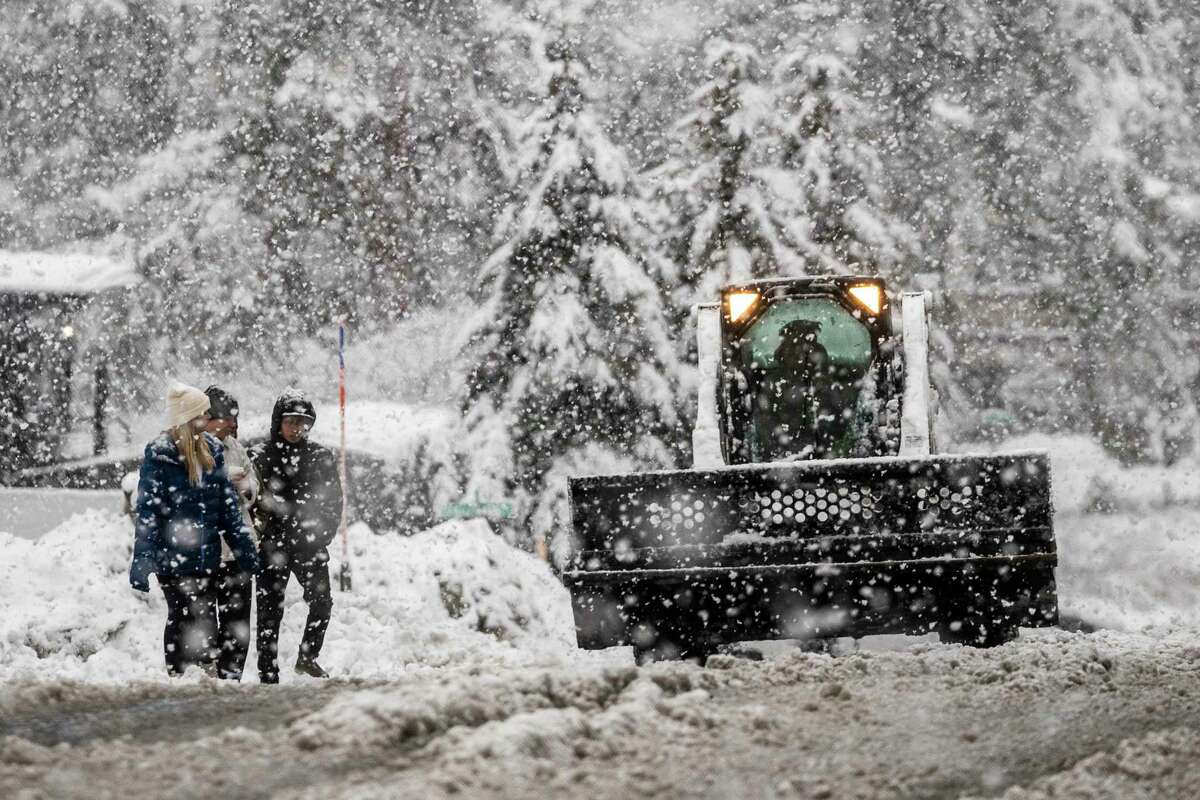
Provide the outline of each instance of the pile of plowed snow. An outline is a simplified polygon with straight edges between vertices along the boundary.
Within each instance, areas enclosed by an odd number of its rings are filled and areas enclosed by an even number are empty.
[[[299,719],[289,729],[294,743],[302,749],[333,748],[361,750],[371,748],[401,748],[425,743],[443,736],[438,747],[478,756],[547,754],[558,749],[568,756],[573,754],[572,740],[586,730],[595,732],[609,722],[616,727],[652,727],[662,723],[663,702],[673,707],[704,700],[708,695],[699,685],[712,682],[708,673],[674,663],[643,672],[632,665],[567,670],[520,668],[499,675],[460,670],[447,671],[436,687],[425,686],[419,693],[404,684],[340,695],[324,708]]]
[[[1098,627],[1135,631],[1150,627],[1195,627],[1200,624],[1200,517],[1195,508],[1183,507],[1111,514],[1058,515],[1055,525],[1059,562],[1056,572],[1061,612]]]
[[[552,663],[577,656],[568,594],[544,563],[507,545],[481,521],[447,523],[412,537],[376,535],[360,524],[350,530],[353,591],[336,590],[341,547],[333,546],[334,613],[320,662],[335,676],[366,679],[391,677],[414,668],[478,662],[490,665]],[[128,519],[115,513],[91,512],[77,516],[35,542],[0,534],[0,680],[72,679],[99,682],[165,679],[161,646],[166,609],[157,585],[147,594],[134,593],[127,580],[132,534]],[[306,610],[295,581],[290,581],[280,660],[287,667],[297,650]],[[248,680],[255,680],[253,645],[247,667]],[[283,669],[283,681],[293,680],[290,669]]]
[[[1194,628],[1200,623],[1200,462],[1192,458],[1170,467],[1158,465],[1123,466],[1087,436],[1031,434],[1004,442],[997,451],[1047,450],[1052,465],[1051,486],[1055,512],[1055,531],[1059,562],[1056,572],[1061,613],[1096,627],[1133,631],[1149,629]]]
[[[1200,462],[1193,458],[1169,467],[1152,464],[1125,466],[1105,451],[1100,444],[1087,436],[1033,433],[1005,441],[994,449],[998,451],[1045,450],[1050,456],[1052,472],[1051,488],[1056,513],[1067,514],[1095,511],[1107,512],[1156,510],[1181,505],[1200,506]],[[973,452],[982,448],[967,446],[964,450]]]
[[[545,564],[509,546],[481,521],[451,522],[414,536],[376,535],[362,525],[351,528],[353,591],[334,591],[334,613],[321,663],[337,677],[387,679],[416,668],[455,665],[547,665],[576,660],[628,660],[628,653],[590,654],[575,649],[569,596]],[[1062,612],[1096,626],[1130,631],[1196,628],[1200,621],[1200,520],[1186,499],[1195,492],[1195,465],[1123,470],[1086,441],[1068,437],[1028,438],[1005,446],[1049,448],[1054,464],[1059,599]],[[108,683],[138,679],[165,680],[160,644],[166,609],[156,586],[147,596],[131,591],[126,580],[132,537],[130,521],[116,513],[92,511],[74,517],[34,542],[0,532],[0,681],[72,679]],[[294,680],[288,667],[296,652],[306,611],[294,580],[290,585],[281,646],[284,680]],[[341,547],[334,544],[331,571],[336,581]],[[251,651],[247,674],[253,682],[255,652]]]

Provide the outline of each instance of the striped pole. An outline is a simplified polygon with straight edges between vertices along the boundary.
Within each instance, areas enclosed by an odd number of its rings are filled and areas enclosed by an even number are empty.
[[[341,514],[339,528],[342,544],[342,562],[339,574],[339,583],[341,591],[349,591],[351,587],[351,577],[348,544],[348,495],[349,491],[346,442],[346,393],[345,360],[346,325],[344,319],[339,319],[338,325],[339,337],[338,351],[339,365],[339,392],[340,440],[339,476],[342,488]]]

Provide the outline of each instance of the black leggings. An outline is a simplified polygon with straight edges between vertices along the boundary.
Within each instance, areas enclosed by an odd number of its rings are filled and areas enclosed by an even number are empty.
[[[187,666],[195,664],[203,666],[214,663],[217,657],[216,642],[216,582],[209,577],[187,576],[183,577],[160,577],[158,581],[168,606],[168,616],[164,632],[164,654],[168,673],[173,676],[182,675]]]
[[[240,680],[248,652],[251,628],[251,613],[254,584],[253,576],[241,568],[235,560],[222,561],[217,574],[218,637],[220,652],[217,663],[219,678]]]

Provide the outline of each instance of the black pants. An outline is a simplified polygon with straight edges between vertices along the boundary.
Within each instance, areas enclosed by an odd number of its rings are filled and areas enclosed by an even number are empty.
[[[210,665],[216,660],[216,630],[217,626],[215,581],[208,577],[159,577],[159,583],[168,607],[168,616],[164,632],[164,654],[168,673],[173,676],[182,675],[188,665]]]
[[[252,575],[241,568],[235,560],[222,561],[216,577],[219,655],[217,660],[218,674],[222,679],[240,680],[249,648],[251,621],[251,613],[254,583]]]
[[[323,549],[310,556],[298,556],[285,547],[274,547],[265,542],[261,552],[264,567],[259,576],[257,591],[258,614],[257,637],[258,663],[260,678],[263,682],[276,682],[278,678],[278,634],[283,615],[285,591],[290,575],[295,575],[303,590],[303,597],[308,606],[308,615],[299,655],[300,659],[317,660],[331,616],[332,604],[327,550]]]

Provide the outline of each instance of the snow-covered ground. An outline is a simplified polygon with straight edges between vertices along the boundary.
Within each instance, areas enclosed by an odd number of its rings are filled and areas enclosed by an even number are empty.
[[[1031,435],[1005,443],[1007,449],[1043,449],[1050,453],[1052,465],[1052,491],[1056,513],[1055,525],[1060,563],[1057,574],[1061,612],[1097,627],[1131,631],[1200,628],[1200,465],[1191,460],[1170,468],[1158,466],[1122,467],[1097,444],[1083,436]]]
[[[379,536],[362,525],[351,528],[353,592],[334,591],[335,609],[322,662],[339,677],[386,680],[415,669],[470,663],[523,664],[622,658],[621,653],[594,654],[575,650],[569,597],[545,564],[508,546],[482,522],[450,522],[413,537]],[[120,684],[131,680],[165,681],[160,652],[165,607],[157,590],[145,595],[130,590],[126,580],[131,536],[128,518],[111,511],[89,510],[33,542],[0,532],[0,682],[61,679]],[[1136,632],[1200,628],[1200,513],[1193,507],[1106,514],[1060,514],[1057,521],[1060,604],[1063,614],[1096,627]],[[284,654],[295,653],[305,608],[293,581],[281,644]],[[334,546],[333,574],[337,574],[341,550]]]
[[[451,522],[409,538],[351,529],[354,591],[338,592],[323,661],[336,680],[322,684],[285,673],[281,687],[235,686],[192,675],[176,682],[166,679],[159,652],[164,611],[157,591],[140,596],[127,588],[130,522],[113,511],[87,511],[34,542],[0,533],[0,793],[90,797],[98,786],[117,795],[146,780],[177,796],[211,796],[216,779],[230,796],[391,797],[397,796],[928,797],[1200,797],[1193,764],[1200,753],[1200,537],[1195,468],[1123,470],[1082,440],[1045,439],[1014,444],[1053,452],[1061,610],[1103,630],[1089,634],[1032,629],[1001,649],[977,651],[918,638],[815,655],[780,646],[761,664],[717,655],[705,669],[682,663],[636,669],[627,651],[582,652],[575,649],[568,596],[544,563],[507,545],[481,522]],[[296,651],[304,607],[293,585],[281,645],[285,658]],[[213,762],[238,753],[238,766],[214,779]]]
[[[496,665],[552,662],[589,657],[576,651],[569,601],[565,590],[544,563],[503,543],[482,521],[451,522],[412,537],[377,536],[361,524],[350,529],[353,592],[335,591],[333,617],[322,662],[337,676],[355,679],[391,679],[410,670],[468,663]],[[130,520],[116,513],[91,511],[76,517],[34,542],[0,533],[0,665],[0,682],[66,679],[114,684],[135,680],[166,681],[160,650],[165,607],[157,589],[141,595],[128,587],[127,577],[131,540]],[[281,643],[283,656],[296,653],[305,611],[299,590],[292,580]],[[340,546],[334,546],[331,568],[336,577],[340,562]],[[287,669],[283,680],[295,680]]]
[[[545,564],[506,545],[481,522],[451,522],[410,538],[375,534],[360,524],[351,530],[354,591],[335,593],[335,610],[323,661],[334,674],[350,678],[388,679],[413,669],[468,663],[529,664],[618,657],[576,651],[568,596]],[[1015,441],[1020,448],[1044,447],[1052,452],[1060,566],[1058,571],[1061,611],[1093,626],[1128,631],[1200,628],[1200,512],[1182,501],[1200,497],[1196,468],[1124,470],[1084,439],[1060,438]],[[0,681],[66,679],[112,683],[133,680],[165,680],[159,650],[165,610],[158,590],[142,596],[129,589],[125,578],[131,543],[130,521],[114,509],[79,513],[34,542],[0,532]],[[285,654],[295,652],[305,608],[293,581],[281,646]],[[1084,499],[1102,485],[1105,513],[1088,513],[1097,503]],[[386,450],[402,446],[380,440],[375,445]],[[333,547],[335,575],[341,548]],[[64,491],[64,505],[75,495]]]
[[[18,686],[0,707],[0,729],[9,724],[10,736],[0,736],[0,796],[89,798],[135,796],[140,788],[171,797],[437,798],[472,797],[926,798],[993,797],[1007,789],[1006,798],[1176,798],[1200,796],[1200,774],[1194,769],[1200,725],[1200,649],[1193,634],[1076,633],[1044,628],[992,652],[922,643],[901,652],[814,655],[792,650],[761,663],[717,655],[707,668],[675,663],[650,666],[577,664],[572,667],[460,665],[403,674],[385,683],[231,688],[211,681],[173,686],[139,684],[122,689],[64,683]]]

